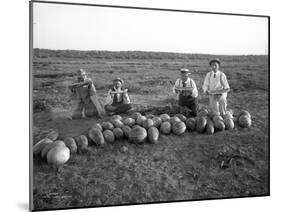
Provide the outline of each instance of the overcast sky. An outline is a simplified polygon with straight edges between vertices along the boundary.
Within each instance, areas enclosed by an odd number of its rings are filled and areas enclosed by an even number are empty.
[[[41,3],[34,3],[34,48],[61,49],[90,50],[100,50],[123,51],[131,50],[194,53],[225,54],[268,54],[268,23],[266,18],[239,16],[173,12],[149,10],[144,10],[87,6],[68,5]]]

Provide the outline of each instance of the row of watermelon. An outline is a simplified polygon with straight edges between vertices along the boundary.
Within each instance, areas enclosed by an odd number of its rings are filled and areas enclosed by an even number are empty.
[[[250,127],[251,123],[251,115],[246,111],[241,111],[235,121],[234,119],[231,113],[227,113],[223,118],[217,114],[210,114],[206,109],[201,110],[196,118],[187,118],[181,114],[177,114],[171,118],[168,114],[163,114],[159,116],[150,115],[144,116],[138,112],[133,113],[132,116],[124,119],[119,115],[112,116],[110,120],[100,124],[98,123],[94,124],[88,131],[88,139],[85,135],[81,135],[76,138],[68,137],[62,141],[58,140],[58,132],[54,131],[50,132],[46,137],[34,145],[33,151],[35,155],[41,155],[42,159],[47,158],[48,163],[56,165],[61,165],[68,161],[70,157],[70,153],[75,153],[87,149],[88,145],[88,140],[96,145],[103,145],[107,143],[112,143],[116,140],[121,140],[125,138],[134,143],[142,143],[147,140],[152,143],[157,143],[159,138],[160,133],[167,135],[171,133],[178,135],[183,134],[186,130],[191,131],[196,131],[200,133],[208,132],[208,134],[212,134],[216,131],[221,131],[225,129],[233,129],[236,121],[242,127]]]

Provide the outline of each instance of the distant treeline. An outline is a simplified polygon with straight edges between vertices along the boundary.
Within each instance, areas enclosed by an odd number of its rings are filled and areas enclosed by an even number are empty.
[[[93,50],[89,51],[69,50],[57,50],[43,49],[35,48],[33,51],[35,58],[66,58],[89,59],[145,59],[167,59],[196,60],[209,59],[213,57],[218,57],[222,59],[229,60],[233,60],[234,58],[238,60],[267,60],[267,55],[243,55],[239,56],[221,55],[216,55],[216,56],[208,54],[172,53],[166,52],[132,51],[101,51]]]

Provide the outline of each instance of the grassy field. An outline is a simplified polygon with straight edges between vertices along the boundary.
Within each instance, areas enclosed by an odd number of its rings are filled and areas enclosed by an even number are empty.
[[[131,144],[126,139],[104,147],[91,146],[86,154],[73,154],[67,164],[57,173],[46,162],[39,158],[34,158],[34,209],[94,206],[182,200],[192,200],[210,198],[269,195],[268,156],[269,129],[268,122],[268,56],[216,56],[222,60],[222,70],[228,78],[231,89],[228,99],[228,107],[236,113],[242,109],[248,110],[252,115],[253,123],[251,129],[242,129],[236,128],[231,131],[220,132],[213,135],[209,135],[186,132],[183,136],[160,136],[160,143],[156,145],[146,143],[142,145]],[[207,97],[203,95],[201,89],[204,77],[209,70],[208,60],[215,56],[207,55],[144,52],[69,51],[55,51],[34,49],[33,77],[33,117],[34,129],[33,136],[35,144],[49,129],[57,129],[60,133],[60,139],[70,136],[77,136],[85,133],[90,126],[103,120],[98,119],[66,120],[70,107],[68,85],[75,80],[75,71],[80,68],[86,69],[94,82],[100,99],[103,103],[113,77],[122,77],[125,81],[124,87],[128,88],[134,107],[142,111],[160,112],[156,109],[167,105],[175,99],[170,85],[179,77],[179,69],[184,67],[193,70],[192,77],[195,81],[199,89],[199,99],[200,105],[206,105],[208,101]]]

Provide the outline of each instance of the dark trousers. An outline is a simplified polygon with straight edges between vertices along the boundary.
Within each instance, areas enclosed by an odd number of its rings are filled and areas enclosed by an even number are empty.
[[[190,95],[185,96],[185,95],[180,94],[179,97],[179,105],[182,107],[186,107],[192,111],[191,114],[191,116],[197,116],[198,106],[198,102],[197,98],[195,98]]]
[[[105,106],[105,110],[108,112],[114,112],[118,114],[122,113],[126,113],[128,111],[132,108],[131,104],[127,104],[119,103],[121,104],[117,104],[107,105]]]

